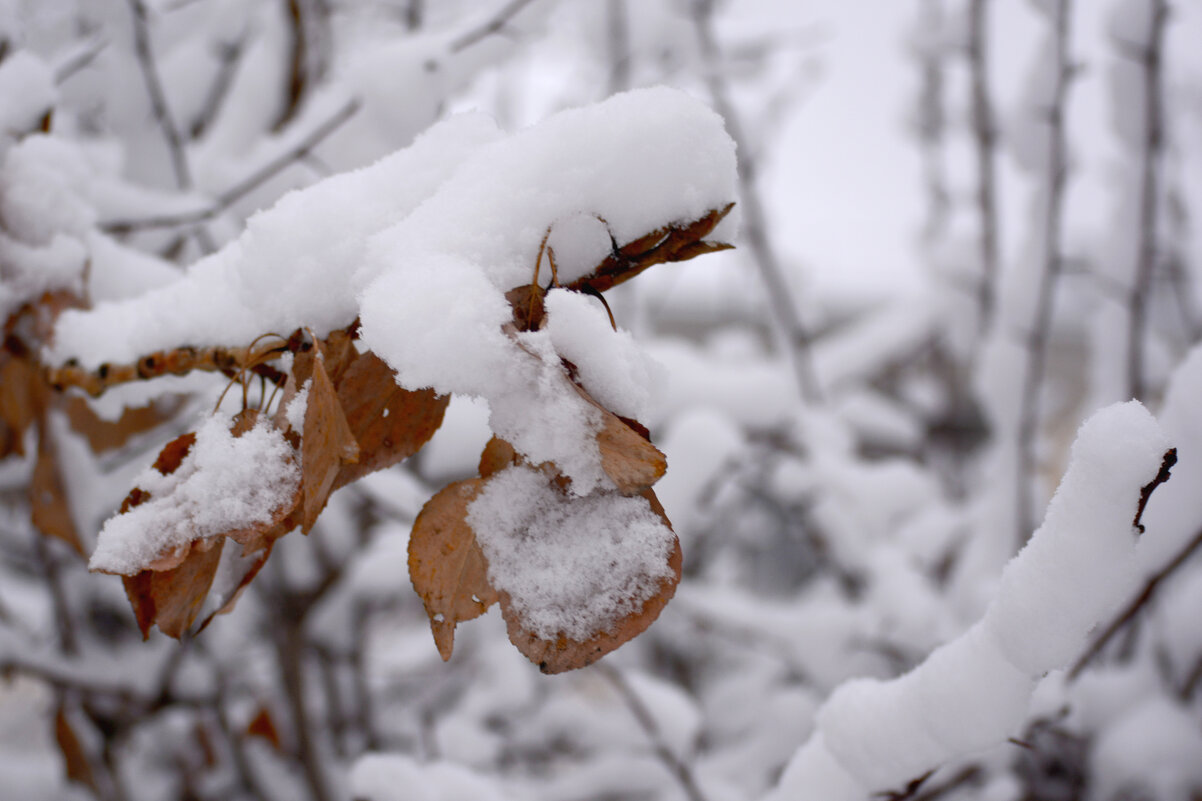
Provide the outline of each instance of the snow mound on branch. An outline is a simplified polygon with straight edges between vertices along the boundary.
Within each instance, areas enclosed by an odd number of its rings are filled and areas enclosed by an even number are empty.
[[[544,238],[548,247],[540,281],[550,282],[553,253],[560,284],[588,275],[618,245],[672,224],[693,221],[732,202],[736,186],[735,148],[718,114],[677,89],[654,88],[621,94],[595,105],[561,112],[530,128],[504,138],[491,120],[478,115],[456,117],[436,125],[409,147],[365,169],[331,178],[282,198],[273,208],[253,216],[240,239],[193,265],[182,280],[132,299],[62,314],[48,362],[74,360],[89,369],[107,362],[130,363],[151,352],[187,345],[246,345],[260,335],[309,327],[319,337],[360,317],[362,342],[395,369],[402,387],[482,397],[489,403],[491,429],[535,463],[555,461],[579,495],[609,485],[593,438],[603,419],[597,407],[573,389],[561,356],[576,364],[584,389],[617,413],[635,417],[648,407],[653,369],[628,335],[613,331],[599,303],[551,291],[547,330],[521,333],[501,329],[513,317],[505,291],[531,282]]]
[[[131,362],[150,352],[188,345],[245,345],[268,331],[286,334],[300,327],[310,327],[318,337],[350,323],[359,311],[351,279],[362,264],[368,237],[407,215],[453,172],[470,152],[500,136],[495,123],[483,114],[458,115],[434,126],[409,147],[360,170],[340,174],[284,196],[275,206],[252,216],[240,238],[191,266],[182,279],[133,299],[99,304],[90,311],[68,311],[59,321],[48,361],[61,362],[73,357],[84,367]]]
[[[217,414],[206,419],[196,433],[195,443],[177,469],[166,476],[150,467],[135,480],[135,486],[150,494],[150,500],[106,521],[88,567],[93,570],[132,576],[155,560],[191,543],[271,521],[274,513],[295,495],[301,474],[292,456],[293,450],[280,431],[262,421],[237,438],[229,431],[230,420]]]
[[[942,763],[1004,741],[1020,729],[1037,679],[1080,654],[1089,631],[1129,597],[1141,575],[1135,558],[1136,532],[1133,524],[1142,489],[1156,478],[1170,442],[1150,413],[1135,400],[1101,409],[1082,425],[1073,447],[1069,467],[1041,525],[1025,548],[1004,569],[999,594],[980,621],[961,636],[935,650],[917,668],[893,680],[857,679],[841,685],[818,712],[815,734],[795,755],[770,799],[862,799],[878,792],[898,789]]]

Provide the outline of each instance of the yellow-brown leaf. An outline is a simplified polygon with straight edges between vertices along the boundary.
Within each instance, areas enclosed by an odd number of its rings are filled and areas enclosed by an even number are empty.
[[[211,586],[224,544],[224,538],[194,541],[175,567],[164,570],[144,570],[133,576],[123,576],[123,582],[144,638],[148,637],[151,626],[157,624],[163,633],[178,639],[191,627]]]
[[[436,645],[444,661],[451,657],[456,624],[474,618],[484,613],[499,597],[487,578],[487,562],[466,519],[467,508],[485,483],[483,479],[471,479],[451,484],[432,497],[425,505],[414,524],[409,545],[409,567],[411,580],[427,611]]]
[[[323,509],[343,463],[355,463],[359,458],[359,446],[352,432],[321,358],[314,360],[304,420],[304,428],[301,445],[302,457],[303,518],[301,531],[308,532]]]
[[[342,464],[334,484],[335,490],[372,472],[392,466],[417,452],[433,435],[440,426],[450,397],[436,395],[433,390],[408,391],[396,384],[394,371],[373,352],[359,354],[344,371],[337,385],[337,397],[359,449],[358,462]]]

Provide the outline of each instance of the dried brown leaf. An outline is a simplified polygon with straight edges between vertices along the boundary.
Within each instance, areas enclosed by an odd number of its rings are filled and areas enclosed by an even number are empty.
[[[509,639],[520,652],[537,665],[542,673],[553,674],[586,666],[593,663],[643,632],[654,622],[673,595],[681,577],[682,555],[678,539],[674,538],[674,547],[667,562],[671,574],[661,582],[658,592],[644,602],[641,608],[616,622],[609,630],[603,631],[584,641],[577,641],[561,635],[554,640],[544,639],[525,629],[507,593],[499,593],[502,614],[506,622]],[[654,492],[648,489],[641,494],[670,529],[670,524]]]
[[[302,530],[306,533],[310,530],[324,507],[339,472],[344,464],[357,462],[360,454],[359,446],[351,430],[321,357],[313,362],[312,374],[304,419],[304,429],[301,442],[303,507]]]
[[[414,454],[430,439],[441,424],[450,396],[439,396],[432,390],[409,391],[396,384],[394,371],[373,352],[359,354],[346,368],[336,386],[338,399],[359,450],[358,462],[342,464],[333,485],[336,489],[375,471],[387,468]]]
[[[602,423],[596,435],[603,470],[620,492],[626,495],[638,494],[654,485],[664,474],[667,468],[666,456],[646,438],[646,429],[630,420],[639,430],[601,405],[585,390],[573,382],[569,382],[576,392],[601,413]]]
[[[245,734],[250,737],[259,737],[268,741],[274,749],[279,750],[281,745],[279,732],[267,707],[260,705],[257,712],[245,729]]]
[[[22,355],[15,355],[6,348],[0,351],[0,420],[9,431],[7,452],[24,455],[24,435],[28,428],[38,417],[43,403],[40,399],[43,395],[40,391],[42,380],[32,361]],[[0,458],[8,454],[4,451],[0,451]]]
[[[45,535],[57,538],[71,546],[82,556],[86,554],[71,514],[69,501],[58,463],[57,454],[45,425],[39,425],[38,451],[29,492],[33,525]]]
[[[487,478],[500,471],[519,462],[521,458],[510,443],[494,435],[486,445],[481,454],[478,471],[481,478]]]
[[[451,658],[456,624],[474,618],[484,613],[499,597],[487,579],[487,562],[466,519],[467,507],[486,483],[483,479],[471,479],[451,484],[432,497],[425,505],[414,523],[409,545],[409,567],[411,580],[427,611],[436,645],[444,661]]]
[[[67,779],[89,788],[99,796],[99,790],[89,760],[79,738],[76,734],[64,707],[59,704],[55,717],[55,739],[62,755]]]
[[[123,582],[144,638],[148,637],[151,626],[157,624],[163,633],[178,639],[191,627],[211,586],[224,544],[224,538],[211,538],[192,542],[176,566],[165,570],[146,569],[133,576],[123,576]]]
[[[65,406],[67,418],[73,430],[86,438],[92,451],[100,453],[121,447],[133,436],[150,430],[169,419],[170,415],[155,403],[135,408],[126,408],[116,421],[105,420],[97,415],[85,398],[76,396],[69,399]]]

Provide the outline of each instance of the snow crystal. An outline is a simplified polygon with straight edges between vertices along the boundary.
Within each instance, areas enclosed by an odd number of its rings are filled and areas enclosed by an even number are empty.
[[[468,520],[489,563],[489,579],[497,589],[508,593],[525,627],[541,638],[553,640],[561,634],[578,641],[586,640],[637,610],[659,590],[660,582],[671,574],[666,561],[674,546],[674,535],[644,498],[605,494],[572,499],[560,492],[541,471],[515,465],[495,475],[468,508]]]
[[[135,485],[151,495],[150,500],[105,522],[89,565],[94,570],[131,575],[145,568],[149,563],[194,540],[205,539],[270,521],[274,513],[292,498],[301,476],[292,455],[292,449],[279,431],[261,422],[238,438],[231,435],[229,419],[212,415],[197,429],[195,441],[186,458],[175,471],[167,476],[150,467],[135,480]]]
[[[304,420],[307,409],[307,404],[312,383],[311,379],[306,381],[303,387],[292,397],[284,411],[286,420],[293,431],[300,432],[304,431]]]

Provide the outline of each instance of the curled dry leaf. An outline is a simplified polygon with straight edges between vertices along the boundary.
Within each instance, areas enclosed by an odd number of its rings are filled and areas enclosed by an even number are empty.
[[[83,785],[98,794],[99,789],[84,747],[75,732],[65,708],[60,704],[55,713],[55,738],[63,759],[64,771],[68,780]]]
[[[154,403],[135,408],[126,408],[116,421],[106,420],[98,416],[86,399],[77,396],[69,399],[65,406],[66,415],[72,429],[86,438],[92,451],[99,453],[119,448],[136,435],[153,429],[173,416],[180,404],[165,407]]]
[[[673,548],[667,560],[669,575],[661,580],[657,592],[646,600],[640,608],[615,622],[607,628],[582,641],[572,639],[562,634],[552,640],[545,639],[528,630],[514,609],[512,598],[505,592],[499,592],[499,599],[509,638],[517,650],[537,665],[542,673],[554,674],[587,666],[639,635],[651,625],[674,595],[682,570],[682,554],[678,538],[673,537]],[[669,529],[671,525],[653,491],[648,489],[641,493]]]
[[[359,461],[360,450],[326,369],[324,359],[319,357],[313,361],[301,446],[302,458],[303,530],[306,534],[312,527],[325,504],[343,465]]]
[[[179,639],[193,624],[212,583],[224,544],[224,538],[193,541],[175,561],[175,566],[165,569],[146,569],[133,576],[122,576],[123,583],[144,639],[149,637],[150,628],[156,624],[164,634]]]
[[[29,358],[12,350],[24,350],[15,341],[0,350],[0,424],[6,433],[0,440],[0,459],[12,453],[19,456],[24,455],[24,435],[28,428],[39,417],[39,386],[41,379]]]
[[[460,622],[473,619],[484,613],[499,598],[487,578],[487,562],[466,519],[467,508],[485,483],[485,479],[470,479],[448,485],[428,501],[415,521],[409,543],[409,567],[411,580],[426,609],[437,648],[444,661],[452,656],[455,627]]]
[[[44,534],[58,539],[68,544],[82,556],[86,554],[71,514],[64,483],[59,469],[57,452],[45,425],[39,423],[38,451],[29,492],[33,525]]]

